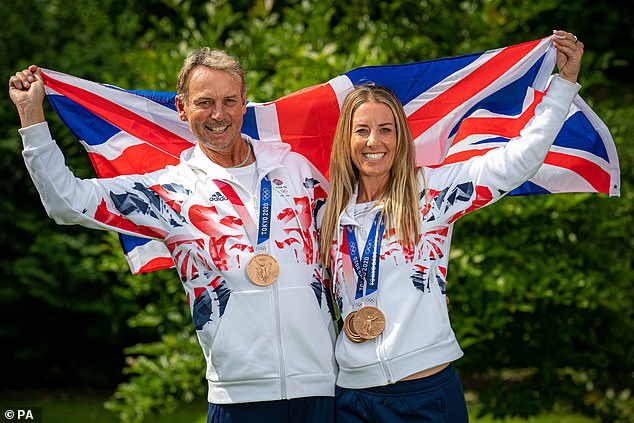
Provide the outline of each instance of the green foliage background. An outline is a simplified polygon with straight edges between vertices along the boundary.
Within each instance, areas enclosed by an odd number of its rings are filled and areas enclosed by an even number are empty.
[[[477,394],[480,410],[497,415],[531,415],[560,406],[608,421],[628,421],[633,417],[632,378],[634,372],[632,295],[634,150],[630,139],[634,126],[634,86],[631,80],[634,56],[633,16],[622,1],[557,3],[544,0],[417,1],[307,0],[274,1],[110,0],[26,0],[19,2],[0,0],[5,24],[0,34],[0,69],[5,78],[32,63],[96,81],[128,88],[173,91],[181,61],[192,47],[207,45],[225,50],[239,58],[247,71],[248,99],[263,102],[321,82],[358,66],[418,61],[480,51],[544,37],[557,27],[577,33],[587,46],[581,78],[582,95],[610,128],[619,152],[622,180],[621,198],[582,194],[564,194],[525,198],[509,198],[457,222],[448,278],[452,323],[466,356],[456,363],[467,389]],[[108,405],[125,421],[140,421],[149,411],[173,409],[180,401],[205,400],[204,361],[193,331],[178,278],[172,270],[137,276],[130,275],[114,234],[55,225],[45,214],[21,159],[17,115],[7,95],[0,97],[0,238],[4,252],[0,257],[0,359],[3,367],[0,389],[79,387],[117,389]],[[94,176],[84,151],[49,108],[49,125],[66,154],[68,164],[80,178]]]

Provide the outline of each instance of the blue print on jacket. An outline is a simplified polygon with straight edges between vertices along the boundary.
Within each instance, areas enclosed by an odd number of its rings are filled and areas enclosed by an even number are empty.
[[[202,330],[204,325],[208,322],[212,320],[211,317],[213,313],[212,308],[212,300],[208,290],[206,290],[196,298],[193,306],[192,317],[194,325],[196,330]]]
[[[446,295],[446,283],[442,276],[437,274],[436,277],[437,282],[440,288],[441,293],[444,295]]]
[[[305,178],[303,185],[307,188],[313,190],[314,194],[313,220],[313,222],[317,222],[317,218],[320,208],[325,204],[327,195],[325,191],[321,186],[320,181],[314,178]]]
[[[425,221],[429,222],[433,222],[441,215],[445,214],[455,205],[460,202],[466,202],[470,201],[475,191],[474,186],[472,182],[466,182],[456,186],[444,188],[442,191],[436,191],[432,189],[428,189],[420,193],[420,199],[428,195],[432,197],[430,204],[428,204],[429,209],[426,207],[424,211],[425,215]]]
[[[313,275],[313,280],[311,284],[311,286],[316,297],[318,303],[321,308],[322,302],[322,294],[323,290],[322,283],[314,276]]]
[[[208,288],[205,288],[196,298],[192,307],[192,318],[196,330],[203,330],[204,325],[208,322],[213,320],[214,309],[217,309],[218,318],[221,318],[224,313],[231,291],[227,286],[226,282],[223,279],[218,285],[213,288],[214,298],[213,298]],[[217,305],[214,308],[214,301],[217,301]]]
[[[415,265],[414,273],[410,277],[414,286],[420,291],[424,293],[431,293],[430,285],[431,278],[429,274],[429,268],[421,265]],[[434,276],[442,294],[446,296],[446,283],[443,276],[441,272],[437,272]]]
[[[430,288],[428,274],[428,268],[421,266],[416,266],[419,268],[414,270],[414,272],[411,276],[412,281],[414,286],[420,291],[424,293],[425,292],[430,292]]]
[[[124,217],[134,213],[139,213],[150,216],[155,219],[159,219],[158,212],[164,220],[169,222],[172,227],[178,227],[185,223],[185,219],[168,206],[154,190],[150,189],[137,181],[133,186],[134,192],[126,192],[119,194],[111,192],[110,196],[116,208]],[[190,193],[183,186],[176,184],[167,184],[161,187],[170,192],[184,194]]]
[[[331,316],[334,318],[335,314],[334,306],[333,302],[333,298],[330,294],[330,290],[328,285],[326,284],[321,276],[321,271],[317,271],[313,273],[313,280],[311,286],[316,297],[318,303],[321,309],[323,302],[323,298],[327,299],[326,300],[326,305]]]
[[[437,209],[444,213],[457,202],[468,202],[473,195],[474,191],[473,183],[469,182],[465,182],[455,186],[450,192],[448,187],[444,189],[433,198]]]

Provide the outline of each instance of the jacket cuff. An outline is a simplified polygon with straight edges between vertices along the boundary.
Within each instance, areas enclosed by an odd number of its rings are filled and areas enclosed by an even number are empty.
[[[552,92],[551,96],[556,96],[558,100],[561,104],[571,104],[581,87],[580,84],[571,82],[561,77],[557,74],[555,74],[551,81],[550,87],[548,89],[548,93]]]
[[[41,122],[18,130],[22,139],[24,151],[35,149],[55,142],[54,141],[50,132],[47,122]]]

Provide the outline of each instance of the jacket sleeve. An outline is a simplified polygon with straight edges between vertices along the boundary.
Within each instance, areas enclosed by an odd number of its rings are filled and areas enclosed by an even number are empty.
[[[149,190],[142,188],[150,186],[142,175],[100,179],[81,179],[76,177],[66,165],[63,154],[51,136],[47,123],[43,122],[19,130],[23,143],[23,155],[26,166],[35,185],[47,214],[59,224],[77,224],[91,228],[115,231],[121,233],[151,238],[163,238],[162,220],[157,212],[156,201],[152,204]]]
[[[517,187],[535,175],[541,166],[550,148],[563,125],[571,104],[580,88],[580,84],[574,84],[555,75],[552,81],[547,93],[536,108],[535,115],[520,132],[520,135],[514,138],[503,148],[494,149],[486,154],[479,160],[475,160],[469,170],[471,178],[479,185],[485,185],[497,190],[507,192]]]
[[[481,156],[475,157],[465,162],[433,169],[425,168],[423,171],[428,179],[428,197],[434,197],[435,217],[450,223],[465,214],[494,202],[535,175],[541,166],[551,146],[564,123],[571,104],[581,86],[565,80],[556,75],[553,78],[547,93],[536,107],[534,115],[516,137],[512,139],[503,147],[493,149]]]

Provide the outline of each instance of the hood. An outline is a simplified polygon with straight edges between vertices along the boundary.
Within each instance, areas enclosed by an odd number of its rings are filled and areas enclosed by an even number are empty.
[[[281,162],[291,151],[290,145],[283,142],[264,142],[253,139],[247,135],[242,134],[242,139],[246,142],[251,143],[256,159],[256,166],[260,175],[267,174],[272,170],[279,167]],[[181,162],[185,163],[193,169],[200,171],[207,175],[214,175],[214,178],[221,179],[230,179],[231,175],[222,167],[213,162],[207,157],[198,144],[195,146],[186,150],[181,154]]]
[[[362,224],[358,222],[355,216],[354,209],[357,202],[358,194],[358,181],[356,184],[350,200],[347,206],[343,211],[339,219],[339,226],[340,228],[339,233],[341,230],[341,226],[348,225],[361,226]],[[375,210],[382,210],[384,206],[382,202],[377,202],[375,206],[372,209],[372,216]]]

